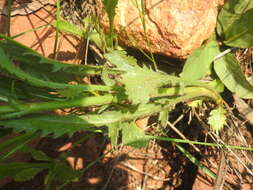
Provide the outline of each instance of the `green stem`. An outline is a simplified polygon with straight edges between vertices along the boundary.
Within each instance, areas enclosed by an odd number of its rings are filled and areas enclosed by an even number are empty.
[[[7,19],[7,35],[10,36],[11,34],[10,33],[10,29],[11,15],[11,8],[13,1],[14,0],[7,0],[8,4],[7,5],[8,14],[7,17],[8,21]]]
[[[188,140],[180,139],[171,138],[167,137],[153,136],[147,136],[151,139],[154,139],[164,141],[174,142],[176,143],[193,144],[201,145],[205,146],[209,146],[221,148],[227,148],[241,150],[249,151],[253,151],[253,148],[251,147],[246,147],[230,145],[221,144],[211,143],[201,142]]]
[[[0,109],[0,113],[8,113],[20,111],[27,113],[30,113],[38,111],[54,110],[57,109],[75,107],[86,107],[96,105],[101,105],[108,104],[112,103],[113,99],[113,95],[104,95],[106,96],[88,97],[83,97],[81,98],[64,101],[56,101],[44,102],[36,103],[20,104],[16,104],[12,106],[8,105],[9,106],[1,106]]]
[[[180,96],[179,91],[179,87],[173,87],[169,88],[163,88],[159,89],[159,93],[151,98],[158,98],[165,97],[164,100],[167,100],[167,103],[164,105],[154,105],[150,110],[149,107],[143,108],[139,108],[142,110],[129,114],[127,113],[120,117],[119,120],[123,119],[124,120],[130,120],[134,118],[144,117],[161,111],[166,108],[170,107],[170,106],[180,102],[194,99],[205,98],[211,99],[219,103],[219,95],[217,98],[217,95],[208,89],[203,87],[187,87],[183,90],[185,95]],[[35,103],[20,104],[1,106],[0,109],[0,114],[19,112],[23,115],[38,111],[54,110],[57,109],[75,107],[85,107],[97,105],[104,105],[109,104],[113,102],[114,96],[112,95],[104,95],[106,96],[85,97],[63,101],[54,101]],[[173,96],[173,98],[168,99],[166,96]],[[16,117],[15,113],[12,117]],[[118,120],[115,117],[114,120]]]

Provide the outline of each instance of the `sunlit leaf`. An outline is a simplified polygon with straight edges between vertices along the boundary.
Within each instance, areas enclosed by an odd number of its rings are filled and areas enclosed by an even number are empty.
[[[72,34],[76,36],[83,37],[84,35],[84,31],[79,27],[76,25],[72,24],[69,22],[65,20],[56,20],[51,24],[59,30],[62,31]]]
[[[122,123],[121,129],[122,127],[122,140],[124,145],[129,145],[138,148],[142,148],[148,145],[149,139],[145,134],[144,130],[136,126],[134,122],[130,123],[124,122],[126,123]]]
[[[224,43],[228,46],[236,47],[241,48],[245,48],[252,47],[253,45],[253,26],[252,22],[253,14],[253,8],[246,12],[237,20],[229,27],[225,33],[225,39]]]
[[[226,118],[225,114],[226,112],[222,106],[219,106],[219,107],[215,109],[210,112],[210,116],[208,118],[208,123],[214,131],[219,131],[223,128],[226,123]]]
[[[253,87],[246,79],[236,58],[234,54],[228,54],[217,60],[214,64],[214,68],[216,73],[220,79],[229,90],[237,95],[242,98],[253,98]]]
[[[147,103],[152,95],[157,94],[158,88],[165,84],[167,84],[167,76],[164,74],[157,72],[155,72],[148,68],[144,66],[142,67],[138,66],[136,61],[135,59],[131,57],[126,55],[125,52],[119,51],[114,51],[112,52],[105,55],[105,56],[109,62],[117,66],[118,69],[124,72],[117,80],[122,83],[124,84],[129,100],[131,100],[133,104],[143,103]]]
[[[228,0],[230,1],[226,1],[226,2],[219,14],[217,24],[217,31],[220,36],[224,38],[226,34],[230,27],[234,27],[234,23],[241,18],[242,15],[250,9],[253,8],[253,1],[251,0]]]
[[[120,127],[120,122],[116,122],[116,123],[109,124],[108,127],[108,135],[110,139],[113,146],[116,146],[118,142]]]
[[[182,78],[189,81],[190,80],[195,80],[200,79],[206,75],[210,74],[211,72],[211,64],[216,56],[219,54],[219,46],[217,41],[213,40],[211,40],[211,41],[197,49],[193,52],[187,60],[184,66],[183,71],[180,75]]]

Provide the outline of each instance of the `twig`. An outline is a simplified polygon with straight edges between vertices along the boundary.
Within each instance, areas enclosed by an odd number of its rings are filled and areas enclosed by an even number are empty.
[[[218,168],[217,179],[216,177],[215,183],[213,189],[214,190],[222,190],[224,184],[225,178],[227,171],[227,165],[224,151],[221,148],[220,153],[220,162]]]
[[[155,180],[160,181],[169,181],[172,179],[170,178],[165,178],[163,179],[157,176],[155,176],[149,173],[145,172],[142,171],[136,168],[130,164],[128,163],[119,163],[122,165],[136,172],[140,173],[149,177]]]

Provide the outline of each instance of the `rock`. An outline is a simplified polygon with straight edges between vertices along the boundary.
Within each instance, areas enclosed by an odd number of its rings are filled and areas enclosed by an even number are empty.
[[[144,17],[145,20],[146,34],[140,17],[140,12],[137,7],[140,9],[141,0],[136,0],[139,4],[135,6],[134,1],[119,0],[116,11],[116,15],[114,23],[115,27],[115,33],[117,34],[119,42],[127,46],[136,48],[151,52],[165,55],[180,59],[185,59],[195,49],[201,46],[202,43],[214,32],[218,10],[218,6],[222,4],[222,0],[148,0],[144,0],[146,6],[145,7],[146,14]],[[102,0],[96,0],[98,10],[99,20],[102,27],[107,31],[109,30],[109,26],[107,17],[103,9]]]

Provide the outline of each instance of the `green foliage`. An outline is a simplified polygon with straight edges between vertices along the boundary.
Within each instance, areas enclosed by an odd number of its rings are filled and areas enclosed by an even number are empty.
[[[49,157],[43,152],[30,147],[31,146],[24,146],[23,148],[22,146],[22,151],[28,153],[30,153],[33,159],[37,161],[51,161],[53,160]]]
[[[30,180],[40,172],[44,170],[46,168],[26,168],[28,169],[24,169],[19,172],[14,176],[14,180],[18,182],[20,182]]]
[[[45,170],[50,168],[50,164],[46,163],[25,163],[17,162],[13,162],[11,163],[1,163],[0,166],[0,179],[4,178],[5,177],[13,177],[15,180],[20,181],[24,181],[32,179],[35,175],[41,171]]]
[[[251,9],[250,9],[246,12],[237,20],[229,27],[225,34],[225,40],[224,42],[226,45],[241,48],[247,48],[253,46],[253,37],[252,33],[253,29],[252,21],[253,15],[253,8]]]
[[[33,139],[36,137],[38,137],[38,134],[34,133],[25,133],[27,134],[20,135],[12,138],[1,143],[0,144],[0,151],[2,154],[0,156],[0,161],[2,161],[6,159],[10,156],[16,152],[21,149],[28,143]]]
[[[76,36],[83,37],[84,37],[84,31],[76,25],[74,25],[67,21],[63,20],[56,20],[51,24],[59,30],[65,32],[69,33]]]
[[[158,93],[158,87],[160,87],[166,84],[167,84],[167,76],[161,73],[152,71],[152,70],[144,66],[142,68],[137,65],[137,61],[132,57],[127,56],[124,52],[120,51],[114,51],[112,52],[105,55],[105,56],[109,62],[117,66],[118,69],[124,73],[117,79],[120,83],[124,84],[125,89],[128,96],[129,100],[131,100],[133,104],[143,103],[147,103],[152,95],[154,95]]]
[[[167,109],[162,111],[161,111],[159,115],[159,120],[161,124],[161,126],[165,128],[167,125],[167,124],[169,117],[169,111],[171,111]]]
[[[116,11],[115,10],[118,3],[118,0],[103,0],[103,2],[104,8],[108,16],[110,26],[111,32],[113,28],[113,23],[115,15],[116,15]]]
[[[148,144],[149,140],[148,136],[146,136],[144,130],[138,127],[137,127],[135,123],[131,122],[132,123],[125,122],[121,124],[122,132],[122,141],[124,145],[129,145],[138,148],[142,148],[146,146]]]
[[[234,54],[228,54],[217,60],[214,64],[214,68],[216,73],[225,86],[232,92],[237,94],[239,97],[244,98],[253,98],[253,87],[246,79],[235,56]]]
[[[229,40],[225,38],[226,33],[227,34],[231,27],[233,28],[236,27],[235,24],[237,21],[241,19],[242,15],[246,13],[248,10],[253,8],[253,4],[252,0],[230,0],[226,2],[219,14],[218,18],[217,27],[217,31],[219,35],[227,40]],[[238,30],[240,30],[239,27]]]
[[[0,125],[11,128],[15,129],[17,131],[23,131],[32,132],[40,130],[42,131],[42,136],[46,136],[50,134],[53,134],[55,138],[56,137],[62,136],[63,134],[67,134],[71,135],[77,131],[83,130],[88,131],[96,131],[97,129],[93,127],[95,122],[93,123],[89,123],[89,121],[94,121],[94,120],[99,117],[92,116],[94,117],[89,118],[89,116],[84,118],[80,116],[68,116],[62,117],[64,116],[48,115],[40,115],[38,116],[33,116],[16,119],[0,121]],[[107,120],[105,119],[105,117],[103,121]],[[87,120],[84,119],[86,118]],[[98,120],[97,123],[99,122]]]
[[[217,132],[221,130],[226,123],[226,118],[225,114],[226,112],[222,106],[217,106],[219,107],[215,109],[210,112],[210,116],[208,118],[208,124],[210,124],[210,126],[211,126],[213,130]]]
[[[182,72],[180,75],[183,79],[188,80],[196,80],[200,79],[205,76],[211,73],[211,69],[212,63],[216,55],[217,56],[219,53],[219,46],[217,41],[215,40],[210,40],[209,42],[197,49],[193,52],[187,60],[185,64]],[[194,74],[193,72],[194,70]]]
[[[109,20],[109,24],[110,28],[108,39],[106,40],[108,45],[112,48],[113,46],[113,40],[114,40],[116,36],[113,31],[114,25],[114,20],[116,13],[116,7],[118,3],[118,0],[103,0],[102,3],[103,1],[104,8],[107,14]]]
[[[226,123],[226,113],[219,93],[223,92],[225,86],[232,92],[243,98],[252,98],[253,88],[244,76],[234,54],[223,55],[220,51],[220,45],[214,36],[201,47],[195,50],[186,62],[180,77],[153,70],[144,65],[140,66],[135,58],[129,56],[123,51],[112,50],[103,56],[107,62],[104,66],[72,65],[47,58],[10,38],[0,34],[0,58],[0,104],[0,125],[18,132],[25,131],[26,133],[0,144],[0,151],[5,153],[0,156],[0,161],[5,161],[14,153],[19,150],[31,154],[32,158],[41,163],[32,164],[22,163],[0,163],[0,178],[10,176],[19,182],[31,179],[40,172],[44,170],[49,171],[45,180],[46,189],[50,189],[51,183],[56,180],[64,184],[81,177],[82,172],[73,170],[60,160],[50,158],[45,153],[29,147],[26,144],[38,135],[56,137],[66,134],[71,135],[78,131],[107,132],[113,146],[117,146],[120,138],[123,144],[139,148],[145,147],[151,139],[170,141],[180,143],[198,144],[208,146],[221,147],[220,145],[209,143],[196,142],[164,137],[151,137],[135,124],[136,119],[159,114],[159,120],[162,126],[166,127],[170,109],[179,102],[191,101],[193,106],[199,106],[205,98],[213,100],[217,105],[216,109],[212,110],[208,119],[208,123],[214,131],[220,131]],[[229,0],[225,5],[218,18],[217,33],[223,39],[223,43],[228,46],[245,48],[253,45],[252,25],[253,9],[253,0]],[[88,27],[81,29],[65,21],[57,19],[53,24],[57,30],[69,33],[76,36],[83,37],[89,36],[91,40],[100,45],[101,49],[105,50],[103,38],[97,31]],[[118,0],[102,0],[110,23],[109,47],[113,47],[115,36],[113,32],[113,23]],[[77,77],[85,77],[89,75],[99,75],[105,85],[91,84],[68,84]],[[93,109],[81,109],[81,113],[62,116],[42,112],[53,110],[73,107],[89,107]],[[204,168],[193,159],[189,153],[184,152],[186,156],[201,167]],[[204,82],[199,80],[209,75],[210,80]],[[250,147],[243,150],[252,150]],[[232,148],[239,148],[234,146],[228,146]],[[182,152],[183,149],[177,146]],[[221,58],[217,57],[218,53]]]
[[[108,135],[110,139],[112,145],[115,146],[118,144],[118,141],[120,129],[120,122],[114,122],[116,123],[108,124]]]

